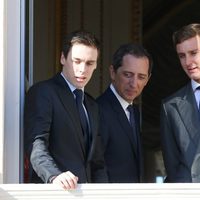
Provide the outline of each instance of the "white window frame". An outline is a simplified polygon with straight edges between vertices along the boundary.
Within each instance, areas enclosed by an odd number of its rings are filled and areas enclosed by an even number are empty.
[[[22,163],[23,165],[22,136],[22,123],[24,91],[24,41],[24,28],[25,24],[24,22],[25,4],[25,0],[2,0],[0,3],[0,20],[0,24],[2,31],[2,35],[0,35],[0,53],[1,59],[0,75],[1,73],[0,82],[1,87],[0,92],[0,183],[21,183],[23,176],[23,170]]]
[[[1,65],[0,70],[0,144],[1,142],[0,147],[0,183],[4,182],[3,181],[3,152],[4,146],[2,141],[4,141],[4,134],[3,136],[4,130],[4,94],[4,75],[3,77],[4,71],[4,50],[4,44],[3,40],[4,36],[4,1],[0,1],[0,67]]]

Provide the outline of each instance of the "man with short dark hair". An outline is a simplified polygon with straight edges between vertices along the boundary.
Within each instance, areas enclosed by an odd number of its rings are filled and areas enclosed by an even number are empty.
[[[113,55],[112,62],[110,69],[111,84],[107,89],[97,100],[100,110],[101,115],[100,126],[104,147],[104,153],[109,182],[112,183],[139,183],[142,181],[143,169],[143,162],[140,135],[140,116],[138,107],[133,102],[141,93],[143,89],[146,85],[151,75],[152,65],[149,53],[140,45],[129,43],[131,44],[125,44],[120,46]]]
[[[98,107],[93,98],[84,92],[84,88],[89,81],[93,73],[97,66],[97,61],[99,53],[99,42],[92,34],[84,31],[77,31],[72,33],[65,39],[60,59],[62,66],[62,72],[47,81],[43,81],[32,86],[28,92],[25,105],[25,139],[29,139],[25,143],[30,148],[30,143],[32,143],[32,149],[30,149],[30,160],[33,168],[38,177],[34,176],[32,178],[33,183],[42,181],[48,183],[55,183],[60,185],[65,189],[73,189],[77,187],[77,183],[92,183],[107,182],[107,176],[104,169],[104,160],[101,147],[101,141],[98,129],[99,114]]]
[[[200,182],[200,164],[198,159],[200,151],[200,113],[199,109],[200,95],[200,24],[190,24],[181,28],[173,34],[173,40],[176,51],[183,69],[191,80],[188,84],[169,97],[163,100],[161,107],[161,136],[163,155],[167,176],[165,182]]]

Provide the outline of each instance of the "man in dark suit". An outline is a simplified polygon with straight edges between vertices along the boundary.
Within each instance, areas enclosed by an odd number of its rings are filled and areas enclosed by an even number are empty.
[[[163,155],[167,176],[165,182],[200,182],[199,177],[197,181],[197,178],[200,174],[200,170],[198,170],[199,165],[199,159],[195,156],[199,154],[200,136],[200,114],[199,110],[200,92],[199,88],[200,84],[200,24],[190,24],[183,27],[173,34],[173,40],[176,51],[183,69],[191,80],[188,84],[169,97],[163,100],[161,108],[161,136]]]
[[[38,178],[32,177],[32,180],[38,182],[40,177],[44,183],[55,183],[60,185],[65,189],[75,189],[78,183],[88,183],[107,182],[107,176],[104,167],[104,160],[101,145],[101,140],[98,130],[99,113],[98,106],[92,97],[85,93],[80,100],[84,100],[79,104],[82,108],[85,121],[85,125],[82,124],[82,119],[80,116],[79,109],[76,103],[77,95],[74,91],[78,90],[82,94],[85,86],[90,79],[97,65],[97,61],[99,53],[99,42],[92,34],[84,31],[77,31],[70,34],[64,41],[60,61],[62,65],[62,72],[47,81],[43,81],[32,86],[27,95],[25,106],[25,138],[26,150],[29,148],[32,167],[39,178]],[[32,143],[31,150],[29,144]]]
[[[136,183],[141,182],[143,167],[140,136],[140,121],[139,110],[137,106],[133,104],[134,99],[139,96],[147,83],[150,77],[152,67],[150,55],[148,53],[142,46],[130,43],[130,44],[121,45],[114,54],[112,59],[112,63],[110,67],[110,75],[112,82],[105,92],[97,99],[99,106],[101,115],[100,126],[104,147],[104,153],[109,182],[114,183]]]

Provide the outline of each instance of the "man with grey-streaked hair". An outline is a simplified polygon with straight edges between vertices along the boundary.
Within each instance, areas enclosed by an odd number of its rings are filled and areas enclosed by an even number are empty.
[[[123,44],[117,49],[113,55],[111,64],[109,68],[110,71],[111,83],[105,91],[97,99],[101,115],[100,120],[100,126],[103,143],[106,166],[108,177],[110,183],[141,183],[143,180],[143,155],[141,146],[140,129],[140,113],[138,107],[134,101],[140,95],[147,84],[151,76],[152,66],[152,60],[150,55],[144,47],[138,44],[132,43]]]

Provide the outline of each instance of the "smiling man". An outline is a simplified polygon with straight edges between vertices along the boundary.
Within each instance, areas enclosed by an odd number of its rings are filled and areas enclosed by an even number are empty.
[[[99,41],[90,33],[81,31],[77,31],[70,34],[64,41],[60,61],[62,65],[62,72],[50,79],[36,84],[30,88],[27,95],[25,105],[25,117],[24,121],[25,127],[25,151],[29,154],[33,170],[31,176],[31,182],[41,182],[58,184],[65,189],[72,189],[76,188],[78,183],[92,183],[107,182],[107,176],[104,169],[104,160],[101,147],[101,141],[98,129],[99,116],[98,107],[93,98],[84,92],[84,88],[91,78],[92,75],[97,66],[97,61],[99,53]]]
[[[191,80],[188,84],[169,97],[163,100],[161,108],[161,136],[164,160],[167,176],[165,182],[200,182],[200,114],[200,110],[199,106],[200,102],[200,24],[190,24],[173,33],[173,40],[176,51],[183,69]]]
[[[142,46],[130,43],[130,44],[121,45],[114,54],[110,68],[111,85],[107,89],[96,101],[99,103],[101,116],[100,122],[100,126],[104,147],[104,153],[108,178],[110,183],[138,183],[142,181],[143,169],[143,158],[141,149],[140,132],[140,122],[139,109],[133,102],[141,93],[143,89],[146,85],[150,77],[152,68],[151,58],[149,54]]]

